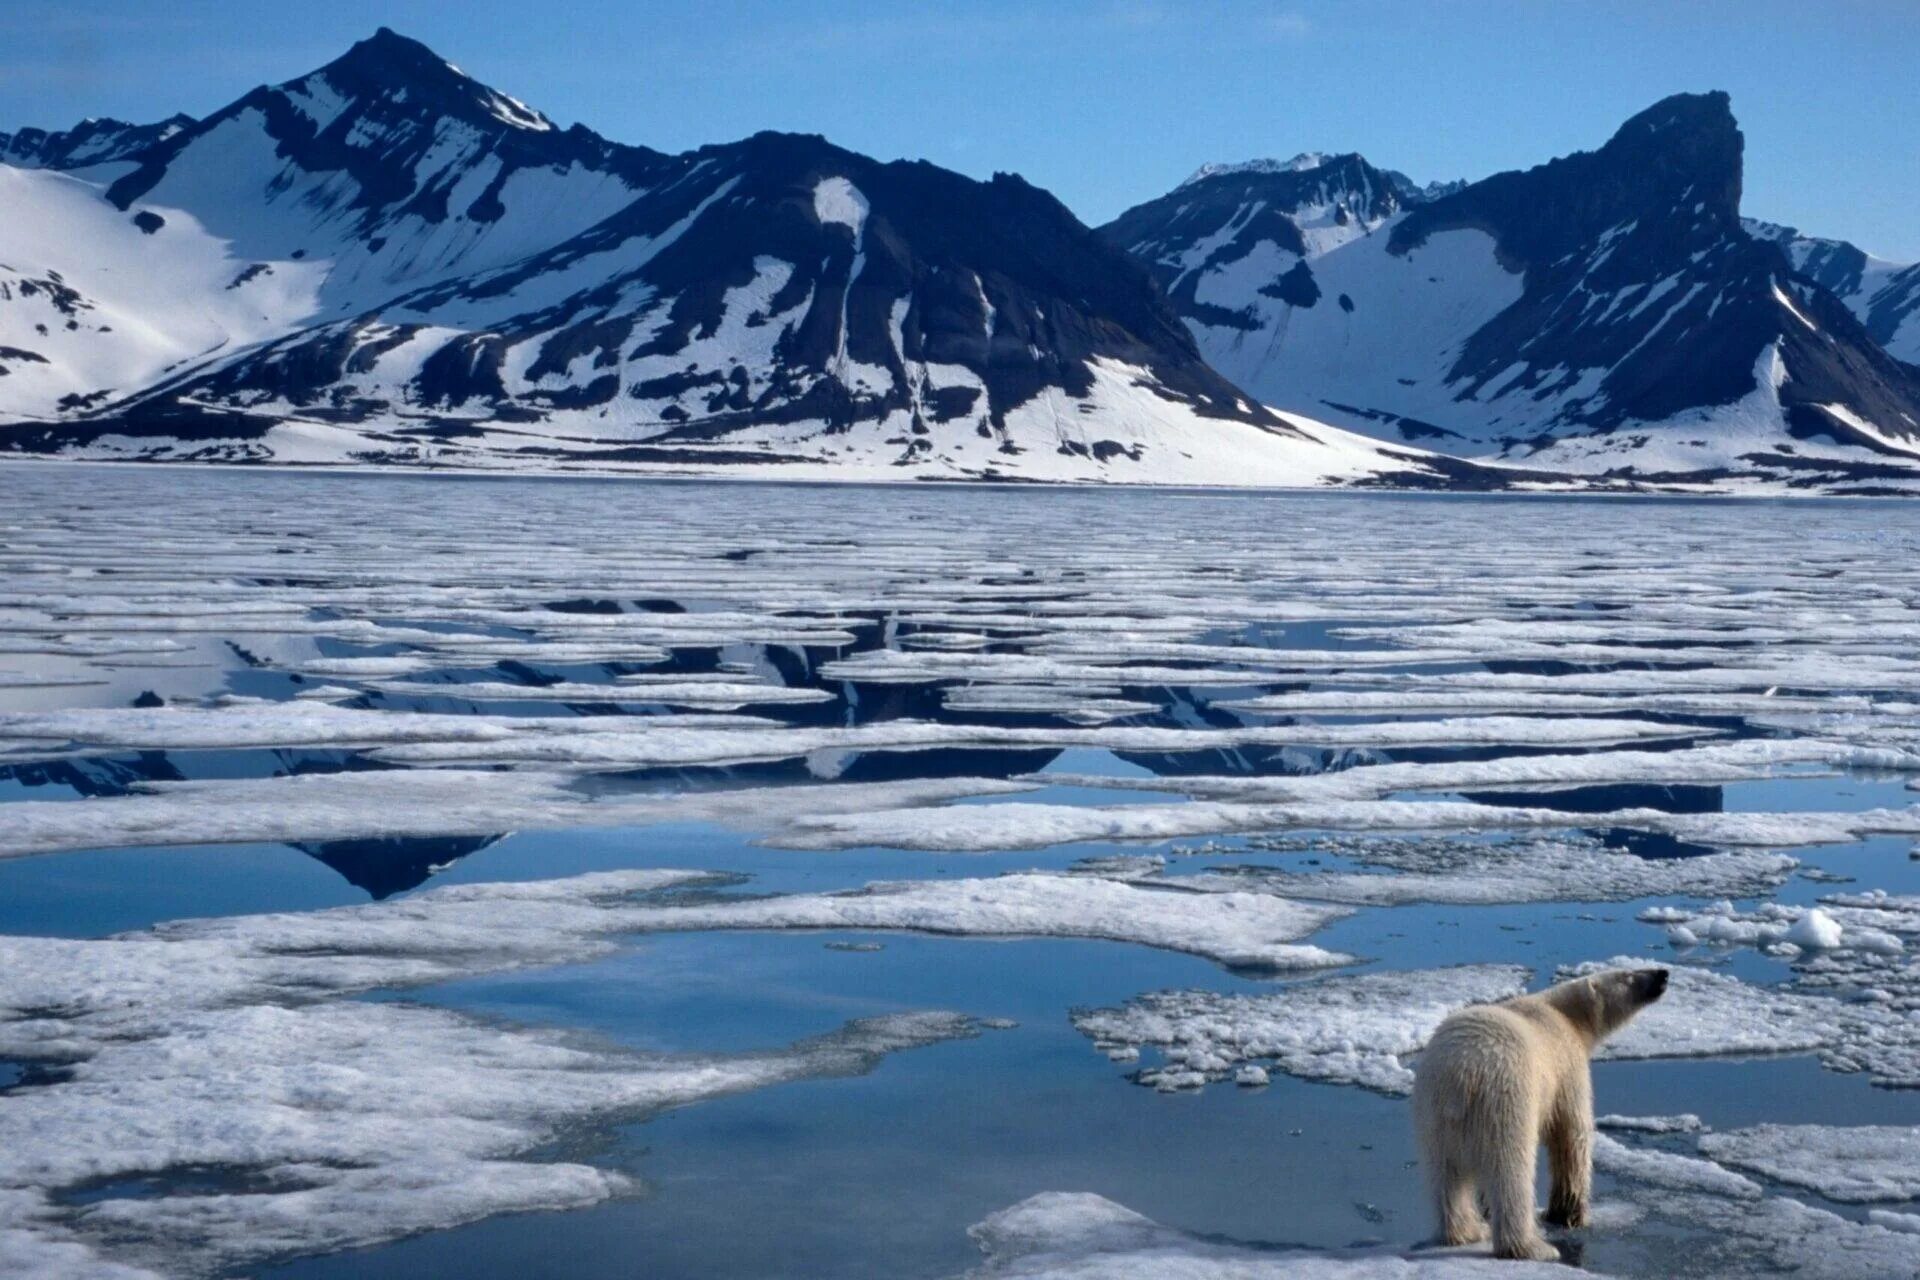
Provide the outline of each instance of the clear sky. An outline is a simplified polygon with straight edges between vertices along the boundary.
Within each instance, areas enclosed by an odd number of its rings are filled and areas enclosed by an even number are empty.
[[[962,4],[869,0],[629,0],[262,3],[258,0],[6,0],[0,7],[0,125],[63,126],[90,114],[139,119],[214,110],[258,83],[285,80],[326,62],[382,23],[426,42],[466,71],[568,123],[577,120],[618,139],[672,151],[770,128],[812,132],[880,158],[920,157],[978,176],[1009,169],[1049,188],[1094,224],[1168,189],[1204,161],[1351,149],[1418,179],[1476,177],[1601,144],[1624,118],[1670,92],[1726,88],[1747,137],[1746,211],[1903,260],[1920,260],[1920,4],[1908,0],[1575,2],[1571,0],[1294,0],[1276,5],[1219,0],[983,0]]]

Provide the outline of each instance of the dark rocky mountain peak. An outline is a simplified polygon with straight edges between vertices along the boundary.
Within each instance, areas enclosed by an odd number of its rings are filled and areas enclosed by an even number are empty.
[[[1393,230],[1395,250],[1416,246],[1438,230],[1477,226],[1494,232],[1506,257],[1522,265],[1547,264],[1629,224],[1644,246],[1658,240],[1668,253],[1690,252],[1693,244],[1738,232],[1744,140],[1732,114],[1728,94],[1718,92],[1670,96],[1628,120],[1601,149],[1556,159],[1530,169],[1497,174],[1417,208]]]

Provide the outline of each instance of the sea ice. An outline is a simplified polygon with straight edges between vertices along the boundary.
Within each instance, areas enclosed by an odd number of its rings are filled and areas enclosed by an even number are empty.
[[[1611,848],[1591,837],[1485,839],[1372,837],[1331,834],[1297,843],[1320,854],[1348,858],[1378,872],[1286,871],[1258,866],[1224,869],[1194,879],[1243,883],[1284,895],[1356,905],[1396,905],[1418,902],[1478,904],[1560,901],[1600,902],[1659,896],[1753,896],[1773,890],[1786,881],[1797,863],[1786,855],[1738,850],[1681,859],[1649,859]],[[1259,837],[1248,842],[1252,851],[1265,847]]]
[[[963,797],[1024,792],[1038,784],[976,778],[930,779],[662,793],[591,792],[571,775],[537,771],[431,770],[357,771],[250,779],[213,779],[149,784],[142,793],[95,798],[80,804],[57,801],[20,801],[0,807],[0,858],[72,850],[134,846],[349,839],[379,836],[485,835],[514,830],[688,820],[776,827],[801,815],[816,816],[843,806],[938,803]]]
[[[976,879],[936,879],[882,883],[849,893],[791,895],[659,906],[644,913],[644,927],[670,929],[892,929],[973,936],[1100,938],[1190,952],[1236,968],[1306,969],[1343,965],[1353,958],[1297,941],[1348,913],[1346,908],[1298,902],[1274,895],[1223,888],[1203,892],[1179,888],[1176,882],[1035,873]]]
[[[1355,1084],[1387,1093],[1407,1093],[1414,1077],[1403,1059],[1420,1049],[1445,1015],[1464,1005],[1497,1001],[1524,991],[1530,974],[1525,967],[1510,965],[1465,965],[1452,968],[1331,977],[1302,982],[1271,993],[1243,994],[1193,990],[1150,993],[1113,1008],[1075,1010],[1072,1022],[1101,1052],[1157,1048],[1164,1062],[1138,1071],[1139,1082],[1168,1092],[1229,1078],[1242,1064],[1268,1065],[1306,1079]]]
[[[975,1023],[954,1013],[902,1013],[867,1019],[781,1049],[721,1056],[639,1054],[558,1031],[505,1026],[417,1003],[339,999],[362,990],[596,955],[639,909],[633,894],[711,880],[697,873],[633,871],[527,884],[459,886],[396,902],[318,912],[191,921],[106,939],[0,938],[0,1056],[54,1066],[49,1080],[13,1091],[0,1106],[0,1257],[57,1264],[80,1248],[176,1274],[216,1271],[287,1254],[342,1249],[510,1210],[575,1208],[627,1190],[629,1176],[540,1154],[561,1131],[799,1078],[858,1074],[892,1051],[975,1034]],[[156,1179],[161,1193],[66,1205],[57,1192],[131,1178]],[[166,1187],[176,1172],[228,1170],[234,1186],[211,1190]],[[109,1264],[80,1256],[70,1270],[113,1274]]]
[[[1715,1161],[1764,1175],[1776,1181],[1811,1189],[1828,1199],[1844,1203],[1898,1202],[1920,1198],[1920,1128],[1905,1126],[1838,1126],[1768,1124],[1702,1135],[1699,1148]]]
[[[1482,1252],[1444,1250],[1406,1254],[1380,1248],[1331,1251],[1288,1250],[1234,1244],[1175,1231],[1094,1193],[1044,1192],[989,1216],[968,1232],[986,1256],[984,1264],[968,1275],[986,1280],[1095,1280],[1100,1277],[1138,1277],[1142,1280],[1469,1280],[1562,1280],[1565,1270],[1558,1264],[1493,1260]]]

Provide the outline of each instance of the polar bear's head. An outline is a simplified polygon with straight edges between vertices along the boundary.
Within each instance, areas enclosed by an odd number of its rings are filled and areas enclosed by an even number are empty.
[[[1666,968],[1607,970],[1563,982],[1548,992],[1551,1003],[1586,1033],[1591,1044],[1596,1044],[1623,1026],[1642,1009],[1660,999],[1667,989],[1670,975]]]

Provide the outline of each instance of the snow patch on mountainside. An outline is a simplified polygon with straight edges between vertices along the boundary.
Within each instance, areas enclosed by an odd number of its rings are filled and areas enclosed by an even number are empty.
[[[324,269],[317,264],[287,260],[260,262],[235,255],[232,245],[180,209],[150,210],[146,227],[100,198],[97,185],[63,173],[0,167],[0,366],[0,415],[51,418],[69,397],[89,397],[136,388],[193,361],[281,333],[317,312]]]
[[[869,208],[867,200],[847,178],[835,176],[822,179],[814,188],[813,203],[816,218],[823,224],[834,223],[845,225],[853,232],[856,242],[862,237]]]
[[[1309,258],[1320,296],[1311,308],[1273,296],[1269,284],[1302,259],[1265,240],[1240,261],[1219,266],[1195,294],[1200,301],[1249,316],[1249,329],[1187,320],[1203,353],[1225,376],[1269,404],[1297,402],[1290,388],[1315,387],[1325,416],[1363,430],[1377,422],[1369,405],[1394,402],[1405,418],[1423,420],[1457,411],[1447,377],[1463,338],[1511,305],[1522,294],[1522,279],[1500,264],[1493,238],[1477,230],[1438,233],[1419,249],[1401,256],[1390,253],[1386,234],[1352,237]]]

